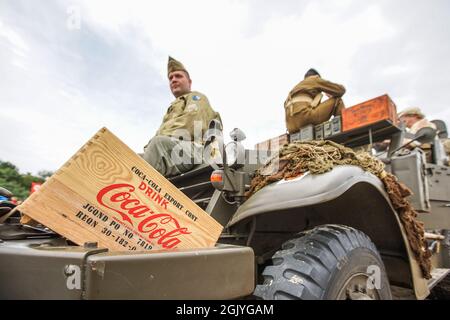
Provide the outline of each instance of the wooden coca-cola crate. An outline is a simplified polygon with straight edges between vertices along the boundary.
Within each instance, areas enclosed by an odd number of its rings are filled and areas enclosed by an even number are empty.
[[[262,142],[256,144],[255,147],[256,150],[265,151],[277,151],[286,144],[289,144],[289,135],[287,134],[283,134],[281,135],[271,139],[266,140]]]
[[[270,150],[273,151],[277,151],[283,147],[284,145],[289,144],[289,135],[287,134],[283,134],[274,138],[270,139]]]
[[[343,131],[347,131],[384,120],[390,120],[393,124],[397,124],[397,111],[394,103],[387,94],[348,108],[347,108],[342,111],[342,125]]]
[[[257,150],[263,151],[270,150],[270,140],[267,140],[256,144],[255,147],[256,151]]]
[[[99,246],[118,251],[165,250],[214,247],[223,227],[174,186],[158,172],[122,142],[106,128],[102,128],[64,165],[37,191],[30,196],[19,208],[21,212],[77,244],[82,245],[87,242],[97,242]]]

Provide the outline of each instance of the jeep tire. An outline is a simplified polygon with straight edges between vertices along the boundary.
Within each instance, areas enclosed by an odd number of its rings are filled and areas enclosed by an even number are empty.
[[[339,225],[324,225],[300,234],[300,237],[289,240],[283,244],[282,249],[276,252],[272,258],[272,264],[267,266],[263,271],[264,283],[256,287],[254,295],[260,298],[270,300],[291,300],[295,299],[306,300],[390,300],[392,297],[384,265],[376,248],[368,236],[362,232],[350,227]]]

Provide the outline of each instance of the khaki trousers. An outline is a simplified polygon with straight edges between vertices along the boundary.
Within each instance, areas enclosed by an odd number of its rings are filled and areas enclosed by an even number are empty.
[[[315,107],[305,104],[293,105],[293,108],[290,110],[285,108],[286,114],[286,126],[289,133],[293,133],[298,132],[301,128],[311,124],[315,125],[320,124],[330,119],[332,115],[336,116],[340,115],[345,106],[341,98],[331,98],[320,104]],[[336,105],[335,111],[333,112],[335,105]]]
[[[144,149],[143,159],[147,162],[165,177],[171,177],[193,169],[197,165],[202,163],[203,146],[201,144],[190,141],[184,141],[174,138],[166,136],[155,136],[150,140],[148,144]]]

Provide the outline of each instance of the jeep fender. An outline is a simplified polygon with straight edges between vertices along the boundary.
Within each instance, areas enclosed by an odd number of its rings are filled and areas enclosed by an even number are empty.
[[[357,229],[367,234],[376,245],[383,259],[391,285],[412,289],[417,299],[424,299],[429,293],[427,282],[422,276],[417,262],[411,250],[403,227],[398,216],[391,203],[381,180],[374,175],[356,166],[343,165],[336,167],[329,172],[318,175],[307,173],[295,179],[278,181],[261,189],[239,207],[226,227],[232,228],[247,223],[252,220],[256,221],[255,232],[260,234],[278,232],[282,234],[300,232],[324,224],[343,224]]]

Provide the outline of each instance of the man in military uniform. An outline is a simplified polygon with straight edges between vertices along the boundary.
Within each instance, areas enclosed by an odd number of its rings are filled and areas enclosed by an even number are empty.
[[[415,134],[421,129],[425,127],[429,127],[436,130],[436,125],[433,123],[427,120],[425,116],[422,112],[420,108],[408,108],[399,113],[399,119],[405,124],[408,129],[408,132]]]
[[[431,128],[436,130],[436,125],[433,123],[427,120],[420,108],[413,107],[415,108],[409,108],[404,110],[398,114],[399,119],[404,123],[406,127],[408,132],[412,134],[416,134],[420,129],[427,127]],[[418,141],[414,141],[406,148],[413,149],[419,146],[425,153],[427,162],[432,162],[432,154],[431,145],[428,143],[422,144]],[[403,142],[405,144],[411,141],[412,139],[405,138]]]
[[[197,164],[202,163],[203,145],[204,144],[203,137],[205,132],[208,128],[210,121],[214,119],[221,121],[219,114],[212,109],[206,96],[198,92],[191,91],[191,87],[192,81],[188,72],[180,62],[169,56],[168,67],[168,77],[171,91],[176,99],[172,102],[165,115],[162,123],[155,135],[144,148],[143,158],[164,176],[169,177],[191,170]]]
[[[304,79],[291,90],[285,102],[285,112],[286,126],[289,133],[294,133],[304,126],[311,124],[316,125],[324,122],[330,119],[332,115],[338,116],[345,107],[341,98],[344,94],[346,90],[342,85],[336,84],[321,78],[319,73],[314,69],[310,69],[305,75]],[[322,103],[323,91],[329,99]]]
[[[415,135],[421,128],[428,127],[436,130],[436,125],[433,123],[427,120],[420,108],[408,108],[397,114],[400,121],[404,123],[406,127],[406,132]],[[406,148],[413,149],[416,147],[420,147],[427,152],[432,147],[428,144],[421,144],[417,141],[414,141]],[[374,146],[377,151],[382,151],[386,150],[390,143],[389,139],[374,144]],[[411,138],[406,138],[403,140],[403,144],[406,144],[412,140]],[[429,151],[429,157],[431,154]]]

